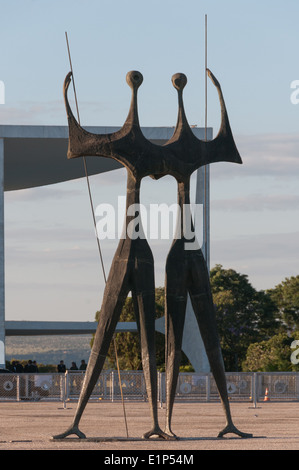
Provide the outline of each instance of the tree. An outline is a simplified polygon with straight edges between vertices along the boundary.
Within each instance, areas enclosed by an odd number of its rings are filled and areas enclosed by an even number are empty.
[[[279,316],[282,324],[285,329],[290,332],[294,330],[299,328],[299,274],[298,276],[287,278],[279,284],[273,289],[267,291],[271,298],[276,304],[279,312]]]
[[[268,340],[252,344],[248,348],[246,358],[242,365],[243,371],[255,372],[260,371],[264,372],[279,371],[299,371],[299,363],[297,351],[299,351],[299,332],[297,331],[291,337],[286,333],[281,332]],[[293,347],[294,340],[296,342]]]
[[[225,269],[220,265],[216,265],[210,272],[211,285],[214,303],[216,308],[216,317],[226,371],[236,371],[241,369],[243,360],[245,359],[247,349],[251,343],[260,341],[271,337],[277,329],[277,322],[275,318],[276,306],[269,295],[263,291],[256,291],[250,283],[247,275],[241,274],[232,269]]]

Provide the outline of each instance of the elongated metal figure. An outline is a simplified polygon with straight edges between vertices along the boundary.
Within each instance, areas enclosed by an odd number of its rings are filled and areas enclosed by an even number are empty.
[[[129,291],[132,291],[137,323],[140,335],[143,367],[153,423],[152,429],[144,435],[145,439],[155,434],[166,439],[176,438],[171,429],[171,418],[179,365],[187,292],[189,292],[213,372],[224,407],[227,419],[227,427],[220,433],[233,432],[243,437],[250,436],[237,430],[233,424],[230,414],[222,356],[217,331],[208,274],[203,256],[200,250],[186,250],[184,233],[174,241],[168,256],[166,267],[166,294],[167,390],[167,418],[166,431],[162,432],[158,424],[157,411],[157,381],[154,338],[155,326],[155,296],[153,255],[144,237],[136,237],[128,231],[138,211],[140,186],[142,178],[150,176],[156,179],[168,175],[174,176],[178,183],[178,199],[183,215],[180,223],[183,228],[185,219],[184,205],[189,203],[189,185],[190,175],[202,165],[220,161],[241,163],[231,132],[220,87],[214,76],[210,75],[219,92],[222,120],[220,132],[214,140],[208,142],[197,139],[192,132],[185,117],[182,96],[182,91],[186,83],[186,77],[182,74],[176,74],[173,78],[173,84],[178,89],[179,103],[179,112],[177,126],[171,139],[163,146],[153,144],[144,137],[139,125],[137,106],[137,91],[142,81],[142,74],[134,71],[127,74],[127,81],[132,90],[132,98],[130,110],[126,121],[119,131],[111,134],[99,135],[88,132],[80,126],[72,114],[67,97],[67,91],[72,74],[67,75],[64,85],[64,94],[69,126],[69,138],[68,159],[84,156],[99,156],[116,159],[127,168],[127,210],[125,222],[126,235],[120,241],[112,263],[104,294],[99,321],[74,420],[69,429],[54,438],[62,438],[74,433],[81,438],[85,437],[78,427],[84,409],[101,372],[123,305]]]
[[[121,130],[112,134],[100,135],[89,133],[80,126],[73,115],[67,97],[67,92],[71,78],[71,72],[67,75],[64,85],[64,94],[69,126],[69,139],[68,158],[74,158],[82,156],[101,156],[115,159],[124,165],[127,169],[127,192],[125,230],[124,239],[121,239],[113,259],[106,285],[97,328],[92,349],[79,399],[75,417],[73,423],[67,431],[53,437],[59,439],[75,433],[80,438],[86,437],[79,429],[79,423],[89,398],[102,370],[107,353],[123,306],[129,292],[132,292],[133,301],[140,338],[143,368],[153,424],[152,430],[144,434],[143,438],[148,438],[154,434],[166,439],[170,438],[159,428],[157,412],[157,376],[154,339],[155,335],[155,300],[154,261],[150,247],[144,237],[135,238],[134,233],[128,233],[132,225],[134,229],[134,220],[139,211],[139,196],[141,179],[155,171],[162,172],[162,160],[152,155],[152,144],[144,138],[139,126],[137,107],[137,91],[143,80],[141,73],[133,71],[127,74],[127,81],[132,90],[132,98],[129,114]],[[138,233],[142,232],[141,226]]]
[[[206,142],[199,141],[192,132],[185,116],[182,94],[188,78],[183,74],[177,74],[172,77],[173,86],[178,90],[179,109],[177,125],[173,136],[167,144],[168,149],[180,145],[180,151],[177,155],[178,159],[170,158],[166,155],[165,166],[168,172],[176,178],[178,186],[178,195],[179,217],[175,238],[169,252],[166,263],[165,293],[166,337],[166,388],[167,396],[166,433],[175,437],[171,429],[171,420],[181,357],[181,350],[187,299],[187,294],[189,294],[210,364],[226,415],[226,426],[219,434],[218,438],[228,433],[234,433],[242,437],[252,437],[252,435],[239,431],[234,425],[231,417],[224,366],[217,328],[207,266],[201,250],[194,235],[192,239],[186,237],[186,228],[191,220],[189,187],[190,177],[194,170],[205,164],[220,161],[243,163],[234,142],[221,89],[219,83],[210,71],[207,71],[218,91],[221,108],[221,124],[219,132],[214,140]]]

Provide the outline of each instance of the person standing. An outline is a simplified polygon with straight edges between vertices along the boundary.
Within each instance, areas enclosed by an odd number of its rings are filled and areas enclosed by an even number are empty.
[[[63,360],[61,360],[59,364],[57,366],[57,371],[60,373],[65,373],[66,371],[66,367]]]

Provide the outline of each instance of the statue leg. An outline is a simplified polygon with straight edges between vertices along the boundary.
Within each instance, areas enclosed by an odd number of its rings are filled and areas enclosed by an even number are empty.
[[[170,438],[161,429],[158,422],[157,399],[157,374],[155,340],[155,294],[154,271],[154,263],[151,250],[145,241],[140,240],[138,246],[133,277],[133,283],[132,294],[140,341],[143,370],[151,413],[152,423],[152,429],[144,434],[143,438],[147,439],[155,435],[165,439]]]
[[[54,436],[53,439],[61,439],[73,434],[77,435],[80,439],[86,437],[79,429],[79,422],[92,392],[96,384],[101,372],[108,352],[109,346],[111,341],[125,301],[130,289],[128,284],[127,265],[124,261],[117,261],[113,263],[106,286],[98,324],[94,339],[94,341],[84,379],[73,423],[64,433]]]
[[[228,433],[233,433],[243,437],[252,437],[252,434],[244,433],[240,431],[234,426],[231,415],[228,397],[227,386],[223,358],[217,328],[215,312],[210,285],[208,272],[205,261],[201,252],[197,251],[190,256],[192,266],[189,285],[189,292],[193,308],[199,327],[211,368],[220,396],[224,409],[226,417],[226,427],[219,433],[218,438]]]
[[[185,280],[184,263],[178,258],[172,256],[171,250],[167,259],[166,268],[165,291],[165,319],[166,323],[165,332],[165,355],[166,377],[166,423],[165,432],[177,440],[177,436],[171,431],[171,422],[177,384],[179,373],[179,369],[181,362],[181,354],[183,333],[185,318],[187,299],[187,291],[185,285]]]

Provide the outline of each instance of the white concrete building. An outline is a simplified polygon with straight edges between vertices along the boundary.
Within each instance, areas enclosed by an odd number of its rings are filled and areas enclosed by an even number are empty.
[[[5,366],[5,339],[7,335],[86,334],[94,332],[96,328],[96,322],[51,322],[47,321],[35,322],[5,321],[5,269],[4,210],[4,191],[17,190],[52,184],[85,177],[84,169],[81,159],[74,159],[71,166],[66,156],[68,143],[68,126],[30,126],[0,125],[0,173],[1,177],[0,204],[0,367]],[[209,367],[197,324],[189,301],[187,311],[183,342],[183,349],[196,371],[207,372]],[[203,204],[203,251],[209,266],[209,167],[198,169],[197,176],[196,203]],[[116,169],[122,167],[119,163],[111,159],[103,158],[88,158],[88,174],[92,175]],[[157,128],[156,127],[141,128],[146,138],[157,144],[164,144],[171,136],[174,129],[169,127]],[[112,127],[87,127],[88,131],[96,133],[110,133],[119,129]],[[119,323],[118,331],[131,331],[136,329],[136,325],[132,323]],[[206,131],[202,128],[192,128],[198,138],[204,139]],[[162,318],[156,321],[156,330],[164,333],[164,319]],[[210,127],[207,131],[207,140],[212,139],[212,130]]]

